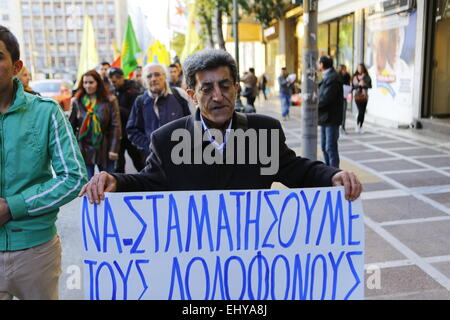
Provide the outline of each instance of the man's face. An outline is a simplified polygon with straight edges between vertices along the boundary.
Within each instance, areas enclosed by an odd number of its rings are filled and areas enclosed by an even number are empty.
[[[177,67],[171,67],[170,69],[169,67],[170,77],[171,82],[175,82],[174,83],[179,81],[179,71]]]
[[[104,64],[106,65],[101,65],[100,72],[102,77],[105,78],[108,76],[108,71],[110,67],[111,66]]]
[[[283,74],[281,75],[285,77],[289,74],[288,73],[286,69],[282,69],[281,74]]]
[[[125,82],[124,77],[122,76],[112,75],[114,76],[110,77],[111,84],[117,89],[121,87]]]
[[[147,71],[146,75],[146,79],[148,87],[151,93],[156,94],[161,94],[165,88],[166,86],[166,78],[165,73],[162,67],[158,66],[151,66]]]
[[[323,72],[324,71],[323,64],[322,62],[318,62],[318,68],[320,72]]]
[[[135,72],[134,76],[134,80],[137,81],[137,82],[142,84],[142,69],[137,69]]]
[[[0,92],[4,90],[10,86],[12,81],[13,77],[17,75],[23,66],[23,61],[19,60],[13,63],[11,56],[5,45],[3,41],[0,40]]]
[[[209,120],[211,122],[217,127],[221,127],[232,117],[234,110],[238,89],[238,83],[236,83],[231,75],[229,67],[225,66],[222,66],[215,69],[201,71],[196,73],[196,83],[195,90],[188,89],[187,92],[196,104],[199,105],[202,116]]]

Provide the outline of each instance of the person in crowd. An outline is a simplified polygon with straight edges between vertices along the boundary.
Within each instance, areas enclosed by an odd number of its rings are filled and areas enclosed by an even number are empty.
[[[176,87],[181,88],[182,86],[182,81],[180,78],[180,73],[178,68],[176,64],[171,64],[169,67],[169,72],[170,76],[169,79],[169,83],[170,87]]]
[[[15,298],[27,300],[53,300],[59,298],[59,280],[61,273],[61,244],[55,223],[60,207],[74,199],[87,181],[85,168],[82,157],[69,123],[60,107],[54,100],[26,93],[20,80],[15,77],[23,67],[23,63],[20,59],[20,48],[16,37],[5,26],[0,26],[0,112],[2,116],[2,142],[0,146],[1,187],[0,206],[0,300],[11,300]]]
[[[266,91],[267,89],[267,85],[268,79],[267,81],[267,77],[264,73],[259,77],[258,82],[259,92],[262,92],[265,100],[267,101],[267,95]]]
[[[126,131],[126,125],[134,102],[139,95],[139,88],[137,88],[135,81],[124,78],[123,70],[119,68],[110,68],[109,73],[109,77],[114,89],[113,93],[117,98],[119,105],[122,130],[122,137],[119,152],[119,157],[116,163],[115,173],[124,173],[126,161],[125,158],[125,151],[127,151],[132,160],[133,164],[137,171],[141,171],[145,166],[145,162],[144,155],[134,146],[132,144],[128,138]]]
[[[135,70],[133,74],[133,80],[135,81],[137,89],[138,89],[139,93],[139,94],[143,94],[145,92],[144,81],[143,83],[142,72],[142,66],[138,66]]]
[[[35,95],[40,95],[39,93],[34,91],[29,85],[29,83],[31,80],[31,75],[27,68],[24,65],[18,74],[17,73],[17,78],[21,81],[25,92]]]
[[[178,71],[178,76],[180,82],[181,80],[181,88],[185,90],[187,89],[187,85],[182,66],[179,60],[176,56],[174,63],[177,67],[179,72]]]
[[[166,72],[163,66],[157,63],[153,63],[146,66],[143,71],[144,82],[146,89],[145,93],[136,99],[126,126],[128,137],[132,144],[144,152],[145,156],[148,156],[150,152],[150,138],[152,133],[161,126],[172,121],[191,114],[189,102],[189,98],[184,90],[177,87],[170,87],[167,80]]]
[[[326,164],[335,168],[339,168],[340,162],[338,149],[339,127],[342,123],[343,109],[343,86],[339,76],[335,69],[333,67],[333,59],[328,56],[321,56],[319,59],[319,69],[322,73],[322,80],[319,84],[318,124],[319,124],[321,132],[321,145],[324,158]]]
[[[105,61],[104,61],[100,63],[100,65],[99,72],[104,83],[107,89],[112,92],[114,88],[109,79],[108,73],[111,66],[109,62]]]
[[[362,186],[355,174],[327,166],[321,162],[299,157],[285,143],[285,136],[279,121],[267,116],[255,114],[243,114],[235,112],[235,105],[239,86],[236,62],[230,54],[223,50],[207,49],[194,53],[185,60],[185,72],[188,88],[187,93],[198,107],[195,114],[171,122],[154,131],[151,137],[150,152],[145,169],[137,174],[110,174],[103,172],[95,175],[82,189],[80,196],[86,194],[91,203],[100,203],[105,197],[104,192],[146,191],[205,190],[269,189],[274,181],[278,181],[291,188],[303,187],[344,186],[345,198],[350,201],[358,198],[362,190]],[[245,155],[249,150],[249,141],[245,140],[245,146],[229,142],[230,130],[241,129],[244,134],[253,132],[259,141],[261,133],[269,131],[272,138],[260,140],[259,144],[264,143],[268,153],[276,155],[277,167],[264,174],[261,170],[265,165],[261,160],[251,163]],[[184,162],[174,156],[178,151],[180,140],[173,137],[181,134],[190,137],[187,148],[190,152],[183,153]],[[195,161],[196,155],[210,150],[220,159],[212,164],[206,162],[204,156],[199,162]],[[227,156],[234,160],[242,157],[248,160],[239,164],[224,161]],[[199,134],[200,140],[195,139]]]
[[[291,104],[291,97],[293,93],[293,86],[294,86],[293,82],[288,76],[287,68],[283,67],[281,70],[281,74],[278,78],[280,96],[282,112],[282,119],[285,121],[289,119],[290,119],[289,112],[289,111]]]
[[[246,97],[247,101],[247,105],[249,105],[255,108],[254,103],[256,99],[256,97],[258,93],[257,77],[255,75],[255,69],[253,68],[249,68],[249,71],[244,73],[243,78],[242,76],[241,80],[244,84],[244,89],[243,96]]]
[[[339,77],[340,75],[340,80],[344,86],[351,86],[351,77],[349,73],[348,74],[346,65],[343,64],[339,65],[339,66],[337,70]],[[343,103],[343,115],[341,129],[343,134],[347,133],[346,132],[345,125],[346,120],[347,104],[347,99],[348,98],[344,97]],[[344,93],[345,95],[345,91],[344,89]]]
[[[356,131],[358,133],[363,133],[364,131],[362,127],[364,122],[366,110],[367,105],[369,96],[368,95],[368,89],[372,88],[372,82],[371,78],[368,73],[367,69],[363,63],[358,65],[358,66],[356,71],[352,77],[352,86],[353,94],[358,111]]]
[[[69,120],[72,126],[85,162],[89,180],[94,174],[96,165],[99,171],[114,172],[114,167],[117,160],[120,146],[120,141],[122,136],[120,114],[117,98],[108,91],[100,75],[94,70],[90,70],[83,75],[78,85],[77,92],[71,101],[72,111],[70,115]]]

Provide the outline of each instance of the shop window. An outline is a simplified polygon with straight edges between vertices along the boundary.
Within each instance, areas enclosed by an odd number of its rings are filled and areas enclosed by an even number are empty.
[[[351,73],[355,70],[353,70],[353,32],[354,28],[353,19],[354,15],[350,15],[339,20],[338,48],[337,64],[341,64],[346,65],[348,71]]]

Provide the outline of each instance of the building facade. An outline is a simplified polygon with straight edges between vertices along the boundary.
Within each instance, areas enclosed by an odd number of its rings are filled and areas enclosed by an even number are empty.
[[[418,126],[431,120],[450,118],[450,92],[449,88],[450,62],[450,7],[449,0],[319,0],[318,5],[318,27],[317,42],[319,55],[331,55],[336,66],[344,63],[352,74],[360,62],[365,64],[372,79],[373,88],[369,92],[369,101],[367,109],[367,119],[372,122],[391,127],[403,127]],[[266,43],[267,58],[266,66],[272,68],[271,72],[277,72],[279,65],[285,65],[290,72],[294,72],[301,76],[302,65],[303,11],[295,8],[300,6],[293,4],[287,8],[285,17],[272,26],[264,31]]]
[[[113,42],[121,43],[127,16],[127,7],[126,0],[19,0],[14,2],[20,18],[22,58],[30,69],[35,79],[54,78],[60,78],[74,80],[76,76],[82,39],[84,20],[85,15],[90,15],[94,28],[97,48],[100,60],[113,61],[114,53]]]

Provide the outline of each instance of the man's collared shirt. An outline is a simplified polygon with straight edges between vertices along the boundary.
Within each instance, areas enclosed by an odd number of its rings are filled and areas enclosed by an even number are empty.
[[[207,132],[209,136],[209,140],[214,147],[221,152],[223,152],[223,150],[228,140],[228,137],[231,131],[232,121],[232,117],[231,119],[225,134],[224,141],[220,144],[214,139],[209,130],[210,130],[207,126],[205,122],[201,113],[200,114],[200,118],[202,123],[203,129]]]

